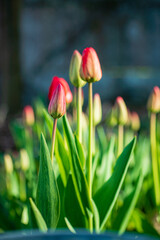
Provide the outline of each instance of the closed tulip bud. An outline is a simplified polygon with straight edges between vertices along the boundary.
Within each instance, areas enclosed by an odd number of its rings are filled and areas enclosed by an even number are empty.
[[[101,102],[100,95],[96,93],[94,96],[93,103],[93,120],[94,126],[95,126],[101,122],[102,118],[102,107]]]
[[[57,87],[54,91],[48,107],[48,111],[49,113],[54,119],[62,117],[65,114],[66,110],[66,103],[65,92],[63,86],[60,84],[59,83]]]
[[[4,161],[6,173],[11,174],[13,171],[13,164],[11,156],[9,154],[5,154],[4,157]]]
[[[76,49],[73,53],[70,64],[69,73],[69,77],[72,84],[76,87],[82,87],[87,83],[81,79],[80,74],[80,68],[82,57],[80,53],[79,53]]]
[[[20,152],[20,159],[21,167],[23,171],[27,171],[29,169],[30,163],[29,157],[27,151],[25,149],[21,149]]]
[[[112,108],[107,115],[106,120],[106,122],[108,126],[113,127],[117,125],[117,116],[116,118],[114,108]]]
[[[155,86],[150,95],[148,100],[147,107],[147,108],[150,112],[157,113],[160,111],[160,90],[158,86]]]
[[[67,103],[71,103],[73,98],[72,93],[68,84],[66,80],[62,78],[60,78],[56,76],[54,77],[53,78],[51,84],[49,88],[48,99],[51,100],[54,90],[57,88],[58,84],[61,84],[63,86],[65,94],[66,102]]]
[[[116,98],[116,100],[114,108],[115,115],[117,119],[117,123],[120,125],[125,125],[127,123],[128,119],[128,113],[126,105],[122,97],[120,97],[120,96]]]
[[[83,80],[87,82],[94,82],[99,81],[102,77],[102,72],[100,64],[99,59],[96,52],[92,47],[84,49],[84,50],[82,54],[82,60],[80,70],[80,75]]]
[[[35,120],[33,108],[30,106],[28,105],[24,107],[23,112],[23,119],[24,123],[28,126],[32,126],[34,124]]]
[[[138,114],[136,112],[132,112],[130,116],[131,118],[131,127],[133,131],[138,131],[140,128],[140,120]]]

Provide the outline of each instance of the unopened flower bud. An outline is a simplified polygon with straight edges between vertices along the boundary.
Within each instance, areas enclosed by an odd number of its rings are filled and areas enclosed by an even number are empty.
[[[60,78],[56,76],[54,77],[53,78],[51,84],[49,88],[48,99],[51,100],[54,90],[57,88],[58,84],[61,84],[63,86],[65,94],[66,102],[67,103],[71,103],[73,98],[72,93],[68,84],[66,80],[62,78]]]
[[[138,131],[140,127],[140,120],[138,114],[136,112],[132,112],[130,116],[131,118],[131,127],[133,131]]]
[[[120,97],[120,96],[116,98],[115,107],[114,105],[114,110],[117,121],[118,124],[121,125],[125,125],[127,123],[128,119],[128,113],[126,105],[122,97]]]
[[[60,84],[59,83],[57,87],[54,91],[48,107],[48,111],[49,113],[54,119],[62,117],[65,114],[66,110],[66,103],[65,92],[63,86]]]
[[[116,119],[114,108],[112,108],[107,114],[106,118],[106,122],[109,127],[113,127],[117,125],[117,117]]]
[[[93,118],[94,126],[95,126],[101,122],[102,118],[102,106],[101,102],[100,95],[96,93],[94,96],[93,103]]]
[[[80,74],[80,68],[82,57],[80,53],[79,53],[76,49],[73,53],[70,64],[69,73],[69,77],[72,84],[76,87],[82,87],[87,83],[81,79]]]
[[[20,152],[20,161],[21,167],[23,171],[27,171],[29,169],[30,163],[29,157],[27,151],[25,149],[21,149]]]
[[[100,64],[99,59],[96,52],[92,47],[84,49],[84,50],[82,54],[82,60],[80,70],[80,75],[83,80],[87,82],[94,82],[99,81],[102,77],[102,72]]]
[[[33,108],[30,106],[28,105],[24,107],[23,112],[23,119],[24,123],[28,126],[32,126],[34,124],[35,120]]]
[[[147,105],[147,108],[150,112],[157,113],[160,111],[160,90],[158,86],[155,86],[152,91],[149,97]]]
[[[13,171],[13,162],[11,156],[9,154],[5,154],[4,157],[4,161],[6,173],[11,174]]]
[[[127,108],[128,115],[128,119],[126,125],[128,127],[132,126],[131,125],[131,113],[129,109]]]

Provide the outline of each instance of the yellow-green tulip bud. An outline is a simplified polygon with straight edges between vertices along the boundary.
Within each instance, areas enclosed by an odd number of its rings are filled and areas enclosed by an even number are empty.
[[[125,125],[127,123],[128,119],[128,113],[126,105],[122,97],[120,97],[120,96],[116,98],[116,100],[114,108],[114,113],[117,120],[117,123],[120,125]]]
[[[72,84],[76,87],[82,87],[87,83],[81,79],[80,74],[80,68],[82,57],[80,53],[79,53],[76,49],[73,53],[70,64],[69,73],[69,77]]]
[[[30,163],[29,157],[27,151],[25,149],[21,149],[20,152],[20,159],[21,167],[23,171],[27,171],[29,169]]]
[[[94,126],[95,126],[101,122],[102,118],[102,106],[100,96],[97,92],[94,96],[93,103],[93,120]]]
[[[160,112],[160,90],[158,86],[155,86],[150,95],[148,101],[147,105],[147,109],[151,112],[156,113]]]
[[[13,171],[13,162],[11,156],[9,154],[5,154],[4,157],[4,161],[6,173],[11,174]]]
[[[140,120],[138,114],[136,112],[132,112],[130,116],[131,118],[131,127],[133,131],[138,131],[140,128]]]

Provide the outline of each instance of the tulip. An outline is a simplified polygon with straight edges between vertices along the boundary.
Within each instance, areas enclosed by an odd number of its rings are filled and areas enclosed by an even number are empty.
[[[158,162],[157,151],[157,147],[156,128],[156,115],[160,110],[160,91],[159,87],[155,86],[153,90],[150,95],[149,100],[148,98],[147,108],[150,113],[150,140],[151,150],[152,164],[153,180],[154,186],[154,190],[155,200],[156,206],[160,206],[160,165]]]
[[[54,118],[54,121],[52,135],[51,153],[51,159],[53,165],[53,157],[55,141],[56,131],[57,123],[57,119],[61,117],[65,114],[66,110],[66,100],[64,87],[59,83],[55,90],[53,92],[52,97],[49,104],[48,111],[50,115]]]
[[[101,122],[102,118],[102,108],[100,96],[97,92],[94,96],[93,101],[93,154],[95,154],[95,145],[96,141],[95,136],[95,132],[96,128],[95,130],[96,125],[97,125]]]
[[[23,119],[24,123],[28,126],[32,126],[34,124],[35,120],[33,108],[30,106],[28,105],[24,107],[23,112]]]
[[[126,105],[122,97],[118,96],[116,99],[115,105],[114,108],[115,114],[117,121],[118,125],[125,125],[127,123],[128,119],[128,113]]]
[[[147,108],[150,112],[157,113],[160,111],[160,90],[158,86],[155,86],[153,90],[150,95],[149,100],[148,98]]]
[[[98,125],[101,121],[102,119],[102,106],[100,96],[97,92],[94,96],[93,103],[93,118],[94,126]]]
[[[51,116],[55,119],[62,117],[65,114],[66,110],[66,101],[64,89],[62,85],[60,84],[58,84],[58,85],[54,91],[52,95],[52,97],[49,104],[48,111]]]
[[[123,149],[123,142],[124,128],[123,126],[127,123],[128,119],[128,113],[126,105],[122,97],[118,96],[116,99],[116,101],[113,109],[115,118],[117,122],[118,126],[118,144],[117,155],[118,157],[121,153]]]
[[[133,113],[130,113],[131,127],[133,131],[137,132],[139,130],[140,126],[140,120],[138,114],[135,112],[131,112]]]
[[[9,154],[5,154],[4,157],[4,161],[5,169],[7,174],[11,174],[13,171],[13,162],[11,156]]]
[[[80,76],[80,68],[82,57],[80,53],[78,52],[80,51],[75,50],[73,53],[70,64],[69,73],[69,77],[71,82],[74,86],[78,88],[78,87],[82,87],[87,83],[83,81]]]
[[[84,50],[82,54],[82,61],[80,69],[80,75],[83,80],[87,82],[94,82],[99,81],[102,77],[102,72],[100,64],[99,59],[96,52],[93,48],[90,47],[85,49]]]
[[[27,171],[29,169],[30,163],[29,157],[27,151],[25,149],[21,149],[20,152],[20,159],[21,167],[23,171]]]
[[[87,83],[81,79],[80,74],[80,68],[82,57],[80,53],[76,50],[73,53],[70,64],[69,75],[71,83],[77,88],[77,102],[76,100],[77,106],[77,135],[79,139],[80,142],[82,142],[82,123],[81,119],[82,111],[82,97],[81,99],[82,91],[82,87]]]
[[[51,84],[49,88],[48,99],[51,100],[54,90],[57,88],[58,84],[61,84],[63,86],[65,93],[66,103],[71,103],[73,98],[71,91],[67,82],[65,79],[57,77],[56,75],[55,77],[53,77]]]
[[[88,82],[88,87],[89,109],[89,133],[88,148],[88,152],[87,171],[87,178],[89,189],[89,194],[91,200],[92,198],[92,156],[93,152],[92,148],[93,144],[93,117],[92,100],[93,102],[92,95],[92,82],[95,82],[100,80],[102,76],[102,72],[100,64],[96,51],[92,48],[85,48],[82,54],[82,60],[80,70],[80,75],[83,80],[87,82]],[[91,232],[92,230],[92,220],[94,220],[90,218],[89,221],[89,226]]]

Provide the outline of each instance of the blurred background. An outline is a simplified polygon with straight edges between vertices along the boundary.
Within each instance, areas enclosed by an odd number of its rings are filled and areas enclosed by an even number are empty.
[[[94,91],[100,93],[103,101],[113,101],[117,95],[121,95],[129,104],[136,108],[144,105],[153,86],[160,85],[160,0],[142,0],[140,1],[120,0],[24,0],[0,0],[0,109],[12,113],[17,113],[24,105],[32,103],[33,99],[37,96],[41,96],[47,101],[47,96],[48,88],[54,75],[65,78],[69,83],[68,71],[71,57],[74,50],[78,49],[82,54],[83,48],[91,46],[96,49],[102,66],[103,76],[102,80],[94,85]],[[87,96],[87,86],[83,89]]]
[[[1,109],[7,108],[9,112],[14,113],[18,112],[25,104],[30,104],[35,96],[42,96],[45,100],[53,74],[64,78],[69,82],[68,71],[70,59],[75,48],[82,52],[85,47],[93,46],[97,52],[102,66],[103,74],[102,80],[94,85],[94,91],[99,92],[103,100],[113,101],[117,95],[123,96],[126,101],[136,107],[142,105],[146,102],[149,93],[154,85],[159,85],[160,81],[160,0],[142,0],[140,1],[120,0],[24,0],[0,0],[0,7],[0,105]],[[87,92],[86,86],[83,92]]]

